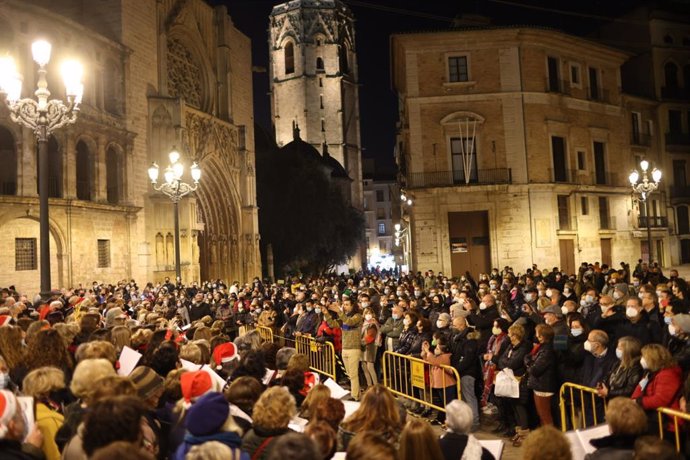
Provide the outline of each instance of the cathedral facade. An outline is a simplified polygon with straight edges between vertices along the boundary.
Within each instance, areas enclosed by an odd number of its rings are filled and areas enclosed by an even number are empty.
[[[12,53],[24,78],[23,97],[31,97],[37,77],[29,48],[36,38],[46,38],[53,43],[53,58],[48,67],[48,84],[53,97],[65,99],[57,70],[63,57],[79,57],[85,68],[83,101],[77,123],[55,132],[49,143],[51,263],[52,287],[75,286],[96,280],[108,282],[131,277],[142,283],[175,276],[173,201],[152,190],[146,170],[153,161],[166,168],[168,151],[177,148],[187,168],[196,160],[203,173],[197,193],[180,201],[180,252],[183,281],[206,279],[245,280],[261,274],[255,182],[250,40],[234,27],[225,7],[211,7],[202,0],[110,0],[106,3],[81,0],[10,0],[0,3],[0,51]],[[20,292],[38,292],[38,209],[36,143],[33,133],[12,123],[4,103],[0,103],[0,156],[5,166],[0,177],[0,246],[6,259],[0,274],[0,285],[15,285]]]

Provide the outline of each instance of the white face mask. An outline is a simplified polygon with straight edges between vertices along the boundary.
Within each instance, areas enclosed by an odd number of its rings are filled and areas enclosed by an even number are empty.
[[[551,298],[553,294],[552,290],[551,289],[547,289],[549,290],[546,290],[546,296],[549,298]]]
[[[411,322],[409,319],[405,318],[403,321],[404,326],[409,326]]]
[[[366,308],[370,305],[369,302],[362,302],[361,304],[362,308]]]
[[[675,336],[677,333],[676,327],[672,324],[669,324],[668,327],[669,334],[672,336]]]
[[[595,298],[591,295],[587,295],[585,296],[586,302],[591,303],[593,303],[594,299]]]
[[[618,359],[622,359],[623,355],[623,351],[622,350],[617,348],[616,351],[616,355]]]
[[[643,369],[646,370],[648,369],[648,365],[644,357],[643,356],[640,360],[640,364]]]
[[[638,293],[638,298],[642,300],[644,297],[644,293],[640,293],[642,292]]]
[[[451,292],[454,296],[455,295],[459,292],[457,288],[453,288],[452,290],[451,288]]]
[[[500,335],[502,331],[501,329],[497,327],[493,327],[492,330],[493,335]]]
[[[479,306],[480,311],[481,310],[485,310],[487,308],[487,304],[486,306],[485,302],[481,302]]]
[[[621,298],[623,296],[620,292],[616,291],[613,294],[613,298],[617,300]]]
[[[637,309],[633,307],[627,307],[626,310],[626,316],[629,318],[633,318],[637,317],[638,313]]]
[[[316,314],[320,314],[321,313],[321,309],[320,307],[316,307],[314,310]]]
[[[571,334],[575,337],[577,337],[581,335],[584,331],[583,329],[575,328],[576,329],[571,329]]]
[[[436,322],[436,327],[439,329],[441,329],[445,327],[446,325],[446,323],[440,320]]]
[[[365,318],[367,321],[371,321],[373,317],[371,314],[367,314],[366,313]]]
[[[525,301],[527,302],[531,302],[533,299],[533,293],[528,293],[526,294],[525,295]]]
[[[565,288],[563,292],[565,295],[569,295],[571,291],[570,290],[569,288]]]
[[[584,347],[585,351],[590,352],[592,351],[592,345],[590,341],[588,339],[586,342],[585,340]]]
[[[566,306],[562,306],[561,309],[561,311],[564,316],[568,314],[569,312],[568,308]]]

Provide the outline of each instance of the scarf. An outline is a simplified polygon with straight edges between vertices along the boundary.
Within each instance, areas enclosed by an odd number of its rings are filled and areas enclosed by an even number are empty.
[[[467,443],[463,452],[463,454],[460,460],[481,460],[483,452],[483,448],[477,439],[473,435],[469,434],[467,436]]]

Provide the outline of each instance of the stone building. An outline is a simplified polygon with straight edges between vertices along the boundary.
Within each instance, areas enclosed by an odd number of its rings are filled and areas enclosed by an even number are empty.
[[[690,15],[686,9],[672,10],[669,4],[663,10],[648,6],[637,8],[622,18],[600,30],[599,40],[625,49],[634,55],[622,66],[622,86],[628,100],[637,102],[637,106],[628,106],[629,114],[628,124],[631,134],[631,142],[635,156],[644,157],[646,149],[652,148],[662,152],[661,168],[664,175],[662,182],[663,194],[656,194],[650,203],[655,214],[650,211],[652,222],[659,227],[654,234],[654,254],[660,254],[662,240],[661,229],[667,230],[670,259],[665,261],[670,265],[690,263],[690,221],[689,217],[690,195],[690,161],[686,158],[690,152]],[[669,218],[667,223],[658,217],[666,214]]]
[[[52,285],[58,287],[129,278],[142,282],[174,275],[173,208],[171,200],[152,191],[146,172],[153,160],[165,169],[169,150],[179,149],[187,166],[197,160],[203,173],[197,194],[180,202],[182,279],[247,279],[261,274],[254,169],[250,40],[235,28],[224,7],[212,7],[201,0],[115,0],[104,2],[73,0],[10,0],[0,3],[0,49],[13,53],[24,77],[24,97],[32,95],[36,77],[29,47],[37,37],[46,37],[53,43],[53,58],[48,67],[49,88],[55,97],[65,97],[57,70],[64,56],[77,56],[85,66],[85,95],[77,123],[56,132],[50,143],[50,216]],[[0,235],[6,265],[0,273],[0,285],[15,284],[20,291],[38,291],[38,214],[36,144],[32,133],[11,122],[4,104],[0,102],[0,155],[5,165],[0,176]]]
[[[393,269],[395,265],[403,265],[400,250],[400,241],[396,246],[395,225],[399,220],[399,187],[395,178],[376,173],[373,159],[364,161],[363,184],[364,199],[363,204],[365,223],[367,262],[368,267],[375,267],[379,266],[384,269]]]
[[[632,199],[627,174],[636,166],[631,144],[629,105],[640,106],[642,122],[654,117],[654,107],[643,100],[628,100],[621,92],[621,67],[632,54],[591,41],[551,30],[525,27],[479,27],[441,32],[399,34],[392,37],[392,80],[400,99],[398,149],[401,186],[414,200],[413,206],[404,209],[403,224],[409,227],[412,241],[411,269],[440,271],[457,275],[469,269],[474,274],[507,265],[521,271],[535,263],[543,267],[559,266],[573,273],[581,262],[601,261],[607,264],[638,260],[645,237],[640,227],[638,204]],[[644,155],[655,167],[662,162],[658,147],[645,148]],[[662,261],[668,260],[667,232],[654,233],[660,244]]]

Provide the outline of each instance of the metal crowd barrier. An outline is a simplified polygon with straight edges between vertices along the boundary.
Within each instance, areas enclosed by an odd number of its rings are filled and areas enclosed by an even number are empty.
[[[310,367],[313,370],[329,377],[335,381],[336,379],[336,354],[333,344],[329,342],[319,342],[311,337],[299,336],[295,338],[295,345],[296,351],[309,357]]]
[[[421,359],[392,352],[386,351],[383,356],[383,385],[389,389],[392,393],[433,409],[445,412],[445,407],[451,400],[445,388],[450,387],[455,388],[455,398],[461,399],[461,379],[456,369],[451,366],[441,365],[433,365]],[[434,373],[440,374],[441,382],[434,382]],[[440,368],[442,372],[431,372]],[[440,384],[440,388],[431,388]],[[451,383],[454,376],[456,383]]]
[[[570,409],[571,423],[570,427],[580,429],[590,426],[595,426],[605,420],[598,421],[597,407],[603,405],[604,415],[606,411],[606,400],[598,396],[596,388],[589,387],[568,382],[561,386],[559,394],[559,404],[561,419],[561,428],[563,432],[568,430],[566,403],[569,403]],[[579,403],[580,412],[576,411],[576,403]],[[576,396],[580,398],[576,402]],[[586,417],[590,413],[592,417]],[[566,402],[566,395],[569,396]],[[589,401],[585,400],[589,397]]]
[[[679,424],[679,420],[685,420],[686,422],[690,422],[690,414],[685,413],[668,408],[663,407],[657,409],[658,413],[659,433],[659,438],[664,439],[664,415],[672,418],[674,429],[676,450],[680,453],[681,446]]]
[[[274,336],[273,331],[271,328],[264,326],[256,326],[256,330],[258,330],[259,334],[264,341],[270,342],[274,342]]]

